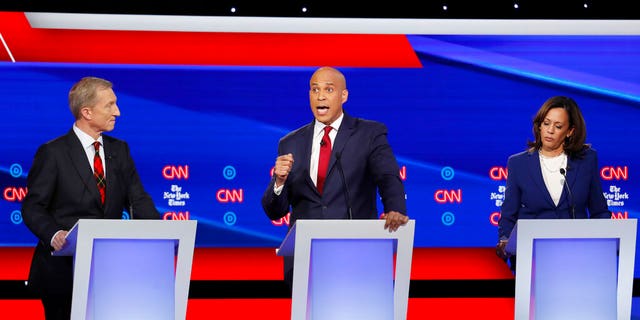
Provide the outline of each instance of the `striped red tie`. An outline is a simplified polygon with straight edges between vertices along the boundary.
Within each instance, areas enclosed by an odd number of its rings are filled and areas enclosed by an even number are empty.
[[[96,141],[93,144],[95,149],[94,162],[94,175],[101,198],[103,206],[105,202],[106,190],[106,183],[104,173],[104,169],[102,161],[100,155],[99,151],[100,147],[100,142]]]
[[[318,167],[317,186],[318,191],[322,196],[324,184],[329,163],[332,148],[330,139],[329,134],[332,128],[331,126],[326,126],[324,129],[324,134],[322,138],[321,143]]]

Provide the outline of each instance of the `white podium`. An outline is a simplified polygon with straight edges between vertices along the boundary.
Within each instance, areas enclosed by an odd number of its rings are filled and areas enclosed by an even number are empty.
[[[406,319],[415,224],[415,220],[411,220],[395,232],[384,230],[384,220],[297,220],[276,252],[281,256],[294,256],[293,290],[291,320],[331,320],[340,319],[395,320]]]
[[[68,246],[56,255],[74,255],[74,278],[71,320],[155,319],[185,319],[197,221],[193,220],[174,221],[154,220],[127,220],[81,219],[70,231],[67,237]]]
[[[610,219],[541,219],[537,220],[519,220],[517,225],[515,315],[515,320],[528,319],[548,320],[563,319],[579,319],[583,320],[598,319],[630,319],[637,225],[637,219],[620,220]]]

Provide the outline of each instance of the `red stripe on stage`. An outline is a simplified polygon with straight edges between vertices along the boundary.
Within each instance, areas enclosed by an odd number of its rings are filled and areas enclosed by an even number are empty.
[[[414,248],[411,278],[415,280],[496,279],[513,278],[505,264],[495,256],[493,248]],[[275,280],[282,279],[282,259],[275,255],[275,250],[271,248],[195,248],[192,272],[192,280]],[[496,320],[513,319],[513,298],[409,298],[408,319],[477,319],[487,315]],[[187,312],[187,320],[212,319],[290,319],[291,299],[190,299]],[[0,248],[3,262],[0,266],[0,280],[23,280],[27,278],[33,248]],[[39,300],[0,300],[0,319],[43,319],[43,311]]]
[[[195,248],[191,279],[194,280],[283,280],[283,265],[282,258],[275,255],[275,249],[267,248]]]
[[[432,319],[461,320],[467,320],[471,319],[478,320],[486,319],[499,320],[512,320],[514,317],[514,298],[410,298],[408,305],[407,320]]]
[[[31,260],[35,247],[0,247],[0,255],[2,255],[2,263],[0,263],[0,280],[27,280],[29,272]]]
[[[339,67],[363,67],[418,68],[423,67],[405,35],[343,34],[249,33],[186,32],[37,29],[31,28],[24,14],[20,12],[0,12],[0,31],[17,62],[55,62],[123,64],[216,65],[245,66],[312,66],[329,65]],[[8,56],[5,52],[0,57],[3,61],[9,60]]]
[[[496,256],[493,248],[415,248],[413,253],[411,279],[416,280],[473,280],[496,279],[513,279],[513,276],[505,263]],[[191,279],[196,280],[279,280],[283,279],[283,265],[282,258],[275,255],[275,249],[271,248],[195,248]],[[27,279],[33,248],[17,248],[5,247],[0,249],[0,254],[3,258],[3,262],[0,266],[0,280],[23,280]]]
[[[414,248],[412,262],[411,279],[416,280],[480,280],[503,279],[513,279],[514,277],[506,263],[497,257],[495,253],[495,248]]]
[[[514,298],[409,298],[407,320],[436,319],[443,319],[452,320],[483,319],[504,320],[513,319],[514,311]],[[224,319],[245,320],[259,319],[268,320],[277,320],[290,319],[291,299],[190,299],[188,303],[186,320]],[[0,319],[40,320],[44,318],[42,305],[39,300],[0,300]]]

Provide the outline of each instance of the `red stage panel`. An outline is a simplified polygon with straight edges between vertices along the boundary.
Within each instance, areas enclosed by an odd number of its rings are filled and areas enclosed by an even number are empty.
[[[506,264],[496,257],[493,248],[414,248],[411,279],[416,280],[462,280],[513,279],[512,275]],[[191,280],[283,280],[282,258],[275,255],[275,248],[195,248]],[[33,248],[9,248],[5,247],[0,249],[4,261],[0,266],[0,280],[23,280],[27,279]]]
[[[0,300],[0,319],[11,319],[34,320],[40,320],[44,319],[44,313],[42,305],[40,300]]]
[[[283,280],[283,259],[275,254],[275,249],[271,248],[195,248],[191,279],[194,280]]]
[[[260,319],[277,319],[282,320],[291,318],[291,299],[190,299],[188,303],[186,320],[224,319],[232,319],[236,320],[245,319],[249,320]]]
[[[409,300],[407,320],[435,319],[458,320],[481,320],[485,319],[498,320],[512,320],[514,317],[514,298],[410,298]]]
[[[514,277],[506,263],[499,259],[495,253],[495,248],[414,248],[412,263],[411,279],[416,280],[478,280],[501,279],[513,279]]]
[[[462,279],[504,279],[513,278],[506,265],[496,257],[493,248],[415,248],[412,269],[412,279],[417,280],[441,279],[445,280]],[[195,252],[192,276],[192,280],[282,280],[282,259],[276,256],[273,248],[197,248]],[[482,319],[488,316],[493,320],[513,319],[513,298],[410,298],[407,319]],[[187,320],[208,319],[290,319],[291,299],[190,299],[187,312]],[[0,266],[0,280],[23,280],[27,278],[33,248],[0,248],[0,253],[3,257],[3,262]],[[43,311],[39,300],[0,300],[0,319],[43,319]]]
[[[2,257],[2,263],[0,263],[0,280],[24,280],[28,279],[31,260],[35,247],[29,247],[25,248],[21,247],[2,247],[0,250],[0,254]],[[1,316],[0,319],[4,319]]]
[[[185,32],[40,29],[31,28],[24,14],[20,12],[0,12],[0,31],[17,62],[61,62],[84,63],[206,65],[277,66],[310,66],[329,65],[339,67],[378,67],[421,68],[421,64],[405,35],[341,34],[253,33]],[[4,52],[0,57],[4,61],[8,61],[8,55]]]
[[[514,309],[514,303],[513,298],[482,298],[466,299],[412,298],[409,302],[407,320],[438,319],[456,320],[481,319],[504,320],[513,319]],[[271,320],[279,320],[290,319],[291,299],[189,299],[186,320],[232,319],[237,320],[252,320],[256,319]],[[38,300],[0,300],[0,319],[40,320],[44,318],[42,306]]]

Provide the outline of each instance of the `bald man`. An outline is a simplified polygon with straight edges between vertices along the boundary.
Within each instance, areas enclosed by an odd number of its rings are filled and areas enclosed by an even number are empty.
[[[383,123],[351,117],[343,109],[343,104],[349,99],[345,76],[337,69],[330,67],[321,67],[314,72],[310,81],[309,99],[314,121],[289,133],[279,141],[274,173],[262,199],[263,208],[269,219],[276,220],[291,212],[290,227],[299,219],[386,219],[385,230],[394,231],[407,222],[405,194],[396,159],[387,140],[387,128]],[[293,258],[285,257],[285,279],[290,285],[292,281]],[[384,209],[380,217],[377,207],[377,195],[379,191]]]

